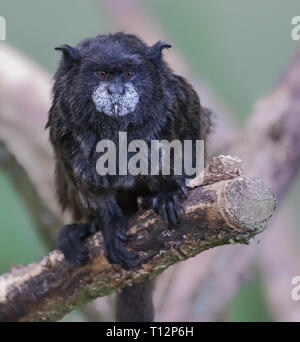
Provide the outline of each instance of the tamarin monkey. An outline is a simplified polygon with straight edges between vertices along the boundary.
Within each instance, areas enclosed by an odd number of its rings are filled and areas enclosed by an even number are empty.
[[[144,199],[144,207],[152,207],[168,225],[176,227],[183,209],[181,203],[186,193],[185,182],[186,175],[132,175],[108,174],[100,176],[96,169],[96,165],[99,154],[96,150],[97,143],[105,138],[113,141],[118,149],[119,132],[126,132],[128,141],[140,139],[150,144],[151,140],[183,141],[188,140],[205,140],[210,129],[210,112],[201,105],[197,94],[191,85],[183,78],[173,73],[162,57],[162,50],[172,46],[160,41],[149,47],[135,35],[116,33],[87,38],[74,47],[63,45],[55,49],[62,52],[62,58],[55,76],[52,100],[47,126],[50,130],[50,140],[54,149],[56,168],[55,174],[58,199],[63,210],[70,210],[74,223],[63,227],[58,237],[57,246],[64,254],[66,259],[73,264],[85,264],[88,259],[86,239],[100,230],[104,239],[104,254],[110,263],[117,264],[126,269],[138,267],[138,258],[125,250],[126,235],[128,228],[128,217],[138,210],[138,198]],[[154,320],[152,300],[152,283],[147,282],[123,289],[117,301],[117,320],[130,322]]]

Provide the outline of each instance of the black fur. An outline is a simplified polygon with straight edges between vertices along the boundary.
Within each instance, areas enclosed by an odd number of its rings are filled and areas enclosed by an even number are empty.
[[[154,310],[152,300],[152,293],[154,285],[152,280],[146,282],[133,284],[132,286],[124,288],[121,293],[117,298],[117,308],[116,317],[118,322],[152,322],[154,318]]]
[[[137,196],[144,197],[144,207],[152,206],[163,218],[165,222],[175,226],[182,211],[181,201],[185,194],[184,177],[174,176],[125,176],[115,175],[99,176],[96,170],[96,162],[100,155],[96,151],[96,144],[103,139],[113,140],[118,147],[118,131],[127,131],[128,143],[132,140],[141,139],[149,143],[152,139],[163,140],[206,139],[210,126],[210,112],[200,106],[199,99],[192,86],[181,77],[174,74],[163,60],[161,50],[171,46],[161,42],[149,47],[135,36],[118,33],[116,34],[102,35],[84,40],[74,48],[66,45],[57,48],[63,52],[63,56],[55,76],[53,91],[53,100],[49,115],[50,140],[53,146],[56,160],[56,181],[58,197],[62,208],[70,210],[77,225],[71,225],[63,228],[59,236],[58,245],[70,262],[80,264],[87,260],[85,239],[100,229],[104,237],[105,255],[111,263],[120,264],[124,269],[138,266],[138,259],[127,251],[123,245],[126,240],[127,218],[137,211]],[[110,116],[96,110],[95,104],[92,100],[92,94],[101,81],[97,75],[97,71],[104,71],[112,75],[120,75],[133,70],[137,75],[130,81],[139,96],[139,100],[133,112],[123,116]]]

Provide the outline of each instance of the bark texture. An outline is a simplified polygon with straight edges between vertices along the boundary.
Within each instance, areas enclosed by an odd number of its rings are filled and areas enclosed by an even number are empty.
[[[175,229],[171,229],[152,211],[141,211],[131,219],[128,246],[129,250],[139,255],[142,265],[137,269],[126,271],[117,265],[110,265],[103,255],[101,234],[95,235],[89,242],[90,262],[82,267],[73,267],[65,261],[63,256],[59,251],[55,250],[38,262],[25,266],[14,266],[10,273],[5,274],[1,277],[5,287],[6,301],[0,302],[0,321],[56,321],[78,306],[100,296],[105,296],[123,287],[154,277],[171,265],[196,255],[207,249],[221,245],[236,243],[246,243],[255,235],[263,231],[276,206],[276,198],[270,189],[259,179],[242,175],[240,159],[227,156],[219,156],[211,159],[202,175],[204,180],[202,185],[191,190],[185,204],[185,213],[179,226]]]

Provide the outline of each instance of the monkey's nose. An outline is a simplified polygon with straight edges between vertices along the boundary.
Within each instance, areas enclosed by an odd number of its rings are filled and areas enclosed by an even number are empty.
[[[120,84],[116,85],[117,84],[114,84],[110,85],[107,89],[107,90],[110,96],[111,95],[124,95],[125,93],[125,88],[124,86]]]

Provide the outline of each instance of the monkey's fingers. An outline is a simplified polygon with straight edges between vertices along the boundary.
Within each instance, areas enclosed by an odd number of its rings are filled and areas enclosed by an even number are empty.
[[[121,230],[117,232],[117,235],[120,240],[124,242],[127,242],[128,240],[127,234],[125,230]]]
[[[160,204],[158,211],[158,213],[166,224],[170,223],[169,222],[168,215],[166,207],[166,205],[164,202]]]
[[[105,239],[104,244],[104,254],[110,263],[114,264],[118,264],[125,269],[128,269],[133,268],[138,266],[138,258],[132,254],[127,251],[125,247],[124,242],[118,236],[118,232],[117,234],[113,234],[108,238],[110,239]]]
[[[181,185],[179,188],[179,190],[181,194],[181,196],[185,199],[187,198],[188,192],[187,187],[185,185]]]
[[[177,217],[175,209],[172,201],[169,201],[167,205],[167,209],[169,222],[171,225],[176,226],[178,222],[177,221]]]
[[[174,204],[174,208],[176,215],[177,219],[181,217],[179,216],[182,216],[184,212],[184,209],[177,195],[174,194],[172,197],[172,199]]]
[[[138,264],[138,257],[128,251],[127,250],[124,245],[121,241],[117,239],[116,242],[116,248],[118,252],[118,254],[122,260],[124,264],[127,264],[128,268],[132,268],[137,266]]]
[[[90,234],[89,226],[84,224],[74,224],[72,225],[64,226],[61,231],[58,238],[57,243],[57,247],[64,255],[66,260],[72,264],[76,265],[80,265],[85,264],[88,260],[88,249],[86,245],[85,246],[85,241]]]

